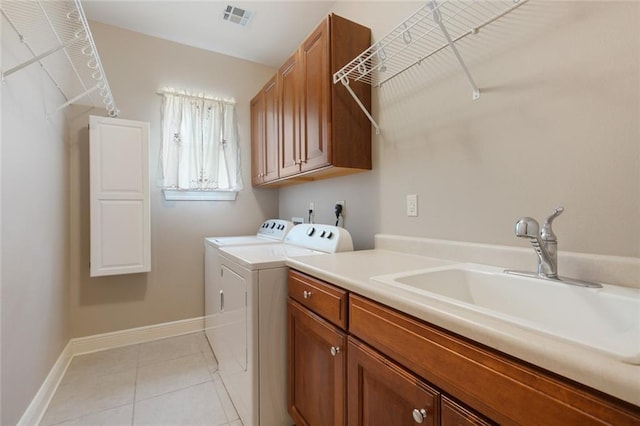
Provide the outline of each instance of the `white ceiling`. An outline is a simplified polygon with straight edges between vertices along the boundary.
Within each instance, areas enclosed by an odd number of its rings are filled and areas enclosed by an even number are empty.
[[[83,0],[82,5],[88,19],[138,32],[187,45],[244,59],[274,67],[281,65],[284,61],[332,8],[334,1],[235,1],[203,0],[199,1],[159,0],[127,1],[107,0]],[[222,20],[223,12],[228,4],[245,9],[253,13],[250,23],[245,27]]]

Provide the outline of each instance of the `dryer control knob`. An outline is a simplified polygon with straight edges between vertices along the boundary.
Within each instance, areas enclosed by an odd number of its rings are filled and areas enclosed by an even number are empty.
[[[326,236],[326,238],[331,239],[333,236],[334,235],[333,232],[329,231]]]
[[[312,227],[308,229],[307,234],[308,236],[312,236],[315,232],[315,229],[316,228]]]

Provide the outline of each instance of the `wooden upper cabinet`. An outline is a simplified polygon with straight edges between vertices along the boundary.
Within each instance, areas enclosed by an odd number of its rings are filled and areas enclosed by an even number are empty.
[[[309,170],[328,165],[330,160],[329,144],[330,136],[328,131],[330,122],[330,98],[331,72],[329,60],[329,42],[331,17],[324,20],[303,44],[300,50],[302,69],[302,99],[301,120],[303,124],[302,153],[302,170]]]
[[[274,76],[265,86],[263,90],[265,101],[265,152],[264,182],[269,182],[279,177],[278,158],[278,97],[277,76]]]
[[[331,96],[330,149],[330,157],[332,165],[337,168],[356,170],[367,170],[372,168],[371,149],[371,123],[342,83],[333,84],[333,74],[338,71],[370,46],[371,33],[370,29],[345,19],[332,13],[329,17],[331,23],[329,39],[330,45],[329,55],[330,71],[329,75]],[[349,87],[355,93],[367,110],[371,112],[371,86],[367,83],[350,80]]]
[[[253,186],[263,183],[264,168],[265,160],[265,116],[264,96],[261,90],[251,101],[250,105],[251,121],[251,149],[252,155],[251,157],[252,171],[251,177]]]
[[[367,28],[331,13],[320,24],[282,66],[278,73],[278,120],[279,131],[278,177],[253,184],[282,185],[344,175],[371,169],[371,124],[356,102],[341,83],[333,84],[333,74],[370,46],[371,31]],[[367,109],[371,110],[371,85],[352,80],[350,87],[359,98]]]
[[[252,185],[257,185],[269,182],[279,177],[278,162],[278,101],[277,76],[273,76],[261,90],[252,100],[250,104],[251,114]]]
[[[279,169],[280,177],[290,176],[300,172],[301,157],[300,148],[300,85],[298,53],[296,52],[290,57],[280,69],[278,73],[278,80],[280,104],[279,115]]]

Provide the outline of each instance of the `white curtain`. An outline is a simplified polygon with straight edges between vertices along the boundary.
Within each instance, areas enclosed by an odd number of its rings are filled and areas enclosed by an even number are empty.
[[[189,190],[241,190],[242,186],[239,145],[237,135],[237,126],[234,102],[213,99],[202,96],[195,96],[187,93],[164,90],[163,94],[162,113],[161,186],[166,189]]]

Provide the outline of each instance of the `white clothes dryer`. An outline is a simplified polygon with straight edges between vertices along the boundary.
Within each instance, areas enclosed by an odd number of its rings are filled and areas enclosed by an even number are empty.
[[[293,228],[293,223],[289,221],[278,219],[269,219],[262,223],[259,227],[256,235],[217,237],[205,238],[204,244],[205,248],[204,293],[205,291],[205,333],[210,344],[213,350],[213,330],[216,326],[215,321],[219,312],[219,306],[216,302],[221,292],[218,259],[218,250],[222,247],[250,245],[272,244],[283,242],[286,235]]]
[[[301,224],[293,227],[282,244],[224,247],[219,250],[219,260],[222,290],[219,301],[220,313],[213,336],[215,353],[218,360],[220,376],[244,425],[251,426],[287,426],[293,423],[287,412],[286,381],[286,342],[287,258],[299,256],[320,255],[337,252],[354,250],[350,234],[345,229],[329,225]]]

